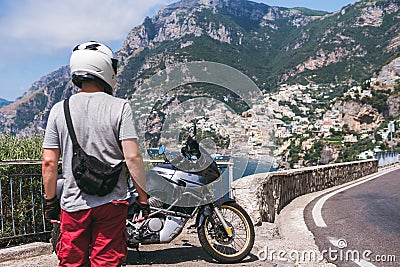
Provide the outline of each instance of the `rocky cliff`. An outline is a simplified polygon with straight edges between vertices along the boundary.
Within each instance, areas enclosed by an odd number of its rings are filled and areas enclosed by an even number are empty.
[[[378,128],[384,120],[382,116],[378,112],[376,109],[369,105],[353,101],[338,101],[333,105],[333,109],[338,110],[343,120],[344,124],[347,124],[349,129],[356,132],[371,132]]]
[[[0,109],[0,123],[2,132],[9,132],[15,135],[32,135],[36,133],[43,134],[45,129],[47,118],[50,110],[53,105],[62,99],[66,98],[78,90],[72,83],[70,79],[69,67],[65,66],[43,77],[32,85],[27,92],[13,103]]]
[[[389,64],[388,64],[384,66],[383,67],[377,78],[377,82],[378,82],[384,85],[393,87],[394,86],[398,84],[400,84],[400,57],[393,59]],[[399,39],[400,41],[400,37],[399,35]]]

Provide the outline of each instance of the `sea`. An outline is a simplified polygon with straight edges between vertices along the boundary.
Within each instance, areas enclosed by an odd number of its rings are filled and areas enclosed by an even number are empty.
[[[245,179],[250,176],[254,174],[273,172],[277,171],[276,162],[267,156],[265,159],[254,159],[246,157],[230,157],[225,159],[225,161],[216,160],[219,165],[222,175],[220,180],[214,183],[213,187],[215,194],[216,198],[223,197],[231,197],[231,187],[230,183],[236,180],[241,179]],[[232,165],[229,169],[228,164],[225,165],[221,162],[228,162]],[[229,173],[232,171],[232,174]]]

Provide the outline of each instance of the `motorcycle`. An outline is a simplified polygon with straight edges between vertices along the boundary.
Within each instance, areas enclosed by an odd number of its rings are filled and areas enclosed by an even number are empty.
[[[214,259],[222,263],[236,263],[248,256],[253,247],[255,238],[254,226],[247,212],[231,198],[221,198],[215,199],[213,192],[209,185],[213,182],[221,178],[221,173],[215,161],[198,143],[195,138],[196,134],[196,124],[193,132],[188,137],[181,150],[181,154],[171,160],[166,156],[165,145],[160,147],[158,154],[164,157],[165,163],[150,168],[146,175],[146,191],[149,195],[150,215],[145,219],[134,209],[137,196],[134,188],[130,187],[129,205],[126,223],[127,246],[138,249],[139,245],[169,243],[180,234],[189,220],[196,217],[195,222],[199,241],[204,250]],[[55,225],[52,232],[52,241],[54,249],[58,236],[59,226]]]

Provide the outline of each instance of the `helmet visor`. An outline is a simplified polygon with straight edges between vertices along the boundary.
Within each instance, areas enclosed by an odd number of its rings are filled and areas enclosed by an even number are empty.
[[[113,58],[111,59],[112,61],[112,66],[115,74],[117,74],[117,68],[118,60]]]

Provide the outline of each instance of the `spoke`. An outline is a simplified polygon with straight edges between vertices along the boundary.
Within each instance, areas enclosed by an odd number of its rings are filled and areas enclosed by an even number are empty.
[[[237,239],[239,240],[234,239],[234,241],[233,239],[234,243],[238,245],[241,250],[242,248],[245,243],[245,239]]]

